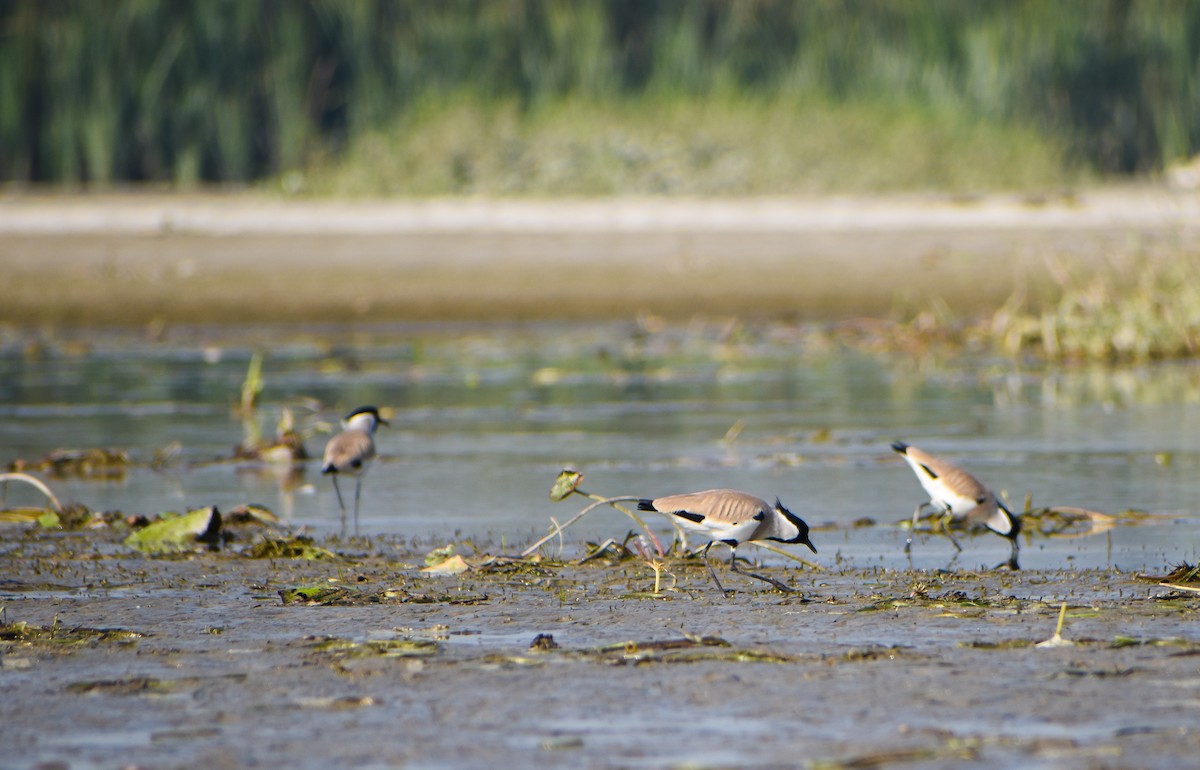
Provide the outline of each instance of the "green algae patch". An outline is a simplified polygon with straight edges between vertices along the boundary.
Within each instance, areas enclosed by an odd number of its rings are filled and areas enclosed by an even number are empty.
[[[82,681],[69,684],[66,689],[73,694],[137,695],[169,693],[175,689],[175,683],[169,680],[164,680],[152,677],[132,677],[123,679]]]
[[[1020,649],[1034,647],[1036,643],[1032,640],[1028,639],[1013,639],[1009,640],[992,641],[974,640],[959,642],[957,646],[972,649],[995,650]]]
[[[596,647],[571,649],[559,647],[551,635],[539,634],[531,644],[527,654],[491,654],[484,657],[483,662],[491,664],[523,666],[539,666],[554,658],[599,662],[611,665],[642,665],[660,663],[687,663],[710,662],[743,663],[795,663],[798,659],[761,648],[735,646],[723,638],[715,636],[689,636],[675,639],[642,641],[630,640]]]
[[[487,594],[464,591],[453,591],[442,593],[411,592],[402,588],[386,588],[374,591],[361,591],[341,586],[312,585],[281,589],[278,593],[283,604],[297,604],[311,606],[361,606],[379,604],[400,604],[404,603],[461,605],[487,602],[489,598]]]
[[[336,586],[301,586],[278,590],[278,593],[284,605],[293,604],[326,605],[343,604],[348,597],[352,596],[354,592],[344,587]]]
[[[328,549],[316,545],[311,537],[303,536],[297,536],[288,538],[265,537],[252,544],[242,553],[245,557],[255,559],[274,559],[329,560],[338,559],[337,555]]]
[[[313,651],[332,658],[336,663],[348,659],[373,658],[422,658],[437,655],[441,649],[441,645],[436,641],[428,639],[412,639],[406,638],[355,640],[339,637],[320,637],[311,641],[309,646]]]
[[[123,478],[132,464],[129,454],[122,450],[107,448],[90,448],[88,449],[57,449],[36,460],[16,459],[10,465],[10,470],[17,472],[38,471],[57,478],[72,478],[106,480],[119,480]]]
[[[671,663],[708,661],[723,662],[746,662],[787,663],[794,662],[793,658],[762,649],[737,647],[721,637],[706,635],[656,641],[630,641],[577,651],[581,657],[617,664]]]
[[[22,651],[55,651],[96,644],[132,645],[144,635],[140,633],[118,628],[106,629],[79,626],[68,628],[64,627],[56,620],[51,626],[39,626],[21,621],[0,625],[0,651],[7,653]]]

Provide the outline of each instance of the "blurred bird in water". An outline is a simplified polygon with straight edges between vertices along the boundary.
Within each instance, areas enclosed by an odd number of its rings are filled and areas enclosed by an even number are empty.
[[[910,552],[915,527],[921,512],[927,508],[932,508],[953,521],[964,523],[969,528],[984,527],[1008,539],[1011,545],[1011,555],[1007,565],[1013,569],[1018,569],[1020,518],[1008,509],[988,487],[966,471],[903,442],[895,441],[891,446],[893,450],[902,455],[931,499],[918,505],[913,514],[912,524],[905,548],[906,553]],[[956,549],[961,552],[961,545],[947,532]]]
[[[376,454],[373,434],[379,425],[388,425],[387,421],[380,417],[378,409],[373,406],[363,406],[348,414],[344,420],[344,431],[332,437],[325,448],[321,472],[331,476],[340,507],[343,531],[345,527],[346,509],[338,483],[338,476],[342,474],[350,475],[355,478],[354,518],[356,535],[358,528],[358,515],[362,478]]]

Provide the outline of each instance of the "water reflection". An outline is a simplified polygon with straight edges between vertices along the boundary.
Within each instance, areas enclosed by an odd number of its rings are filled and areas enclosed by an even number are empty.
[[[379,437],[380,458],[361,512],[363,530],[448,539],[458,532],[519,546],[544,533],[551,518],[571,515],[546,499],[547,486],[565,462],[581,466],[598,493],[657,495],[726,485],[781,499],[806,520],[836,524],[829,556],[863,564],[903,565],[903,531],[892,526],[849,530],[862,516],[891,525],[912,513],[920,492],[887,446],[893,438],[909,441],[968,466],[1019,510],[1029,494],[1035,506],[1072,506],[1107,513],[1136,509],[1179,516],[1115,529],[1106,537],[1022,542],[1023,567],[1079,565],[1143,569],[1197,558],[1200,441],[1200,367],[1186,362],[1109,371],[1091,366],[1041,371],[982,356],[908,357],[869,354],[812,342],[812,335],[785,327],[667,326],[616,324],[429,328],[180,330],[156,342],[114,332],[81,344],[43,344],[36,356],[14,343],[0,355],[0,462],[40,458],[57,449],[113,448],[133,461],[125,476],[100,484],[69,476],[55,483],[64,495],[95,508],[147,513],[208,505],[264,504],[292,523],[334,532],[339,512],[330,486],[316,483],[316,461],[219,463],[249,436],[235,408],[253,350],[266,351],[265,385],[254,420],[260,435],[269,435],[289,408],[311,455],[318,455],[330,429],[347,409],[370,402],[395,408],[392,430]],[[980,537],[965,540],[960,566],[993,565],[1004,557],[1005,543]],[[598,513],[568,532],[575,539],[621,536],[628,521]],[[953,555],[932,541],[916,553],[916,566],[939,567]]]

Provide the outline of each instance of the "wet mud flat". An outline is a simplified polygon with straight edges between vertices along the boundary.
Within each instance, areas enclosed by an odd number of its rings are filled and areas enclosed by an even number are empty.
[[[8,531],[0,555],[3,767],[538,767],[1181,767],[1192,763],[1200,748],[1197,724],[1200,642],[1195,622],[1200,596],[1117,571],[928,571],[768,566],[759,570],[798,589],[789,595],[739,575],[724,579],[733,595],[722,598],[697,559],[664,561],[658,592],[649,560],[602,556],[585,562],[502,558],[464,547],[458,575],[422,572],[427,550],[390,538],[318,541],[327,558],[249,558],[246,548],[161,557],[131,555],[97,534],[18,534]],[[1065,601],[1064,646],[1034,646],[1053,636]]]

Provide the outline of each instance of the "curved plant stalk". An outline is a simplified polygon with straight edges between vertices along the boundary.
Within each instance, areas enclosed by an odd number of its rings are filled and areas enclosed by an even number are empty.
[[[794,554],[784,549],[763,541],[747,541],[747,544],[753,545],[773,552],[798,562],[811,569],[818,571],[825,571],[824,567]]]
[[[561,525],[556,524],[550,533],[543,537],[521,552],[520,557],[527,557],[545,543],[560,535],[566,528],[594,509],[606,505],[610,505],[616,509],[625,512],[621,507],[613,504],[619,502],[637,501],[637,497],[622,496],[624,497],[602,498],[596,497],[594,502]]]
[[[640,516],[634,511],[618,504],[612,504],[612,507],[630,518],[644,530],[660,556],[665,554],[665,550],[657,537]],[[622,501],[636,501],[640,499],[636,497],[622,497],[606,498],[576,489],[575,493],[599,502]]]
[[[0,483],[5,483],[9,481],[21,481],[29,484],[37,489],[47,497],[56,512],[62,513],[62,505],[47,485],[32,475],[18,472],[10,472],[8,473],[0,473]]]
[[[578,469],[573,466],[567,465],[560,471],[550,491],[550,499],[555,502],[561,501],[573,494],[578,494],[598,502],[609,500],[614,501],[636,501],[640,499],[636,497],[620,497],[606,498],[578,489],[585,475]],[[666,552],[655,534],[635,512],[623,506],[614,504],[613,507],[633,520],[644,530],[652,542],[659,556],[663,556]],[[683,537],[681,528],[676,524],[676,530],[680,533],[681,541],[686,548],[686,541]],[[557,531],[562,532],[560,527]]]

